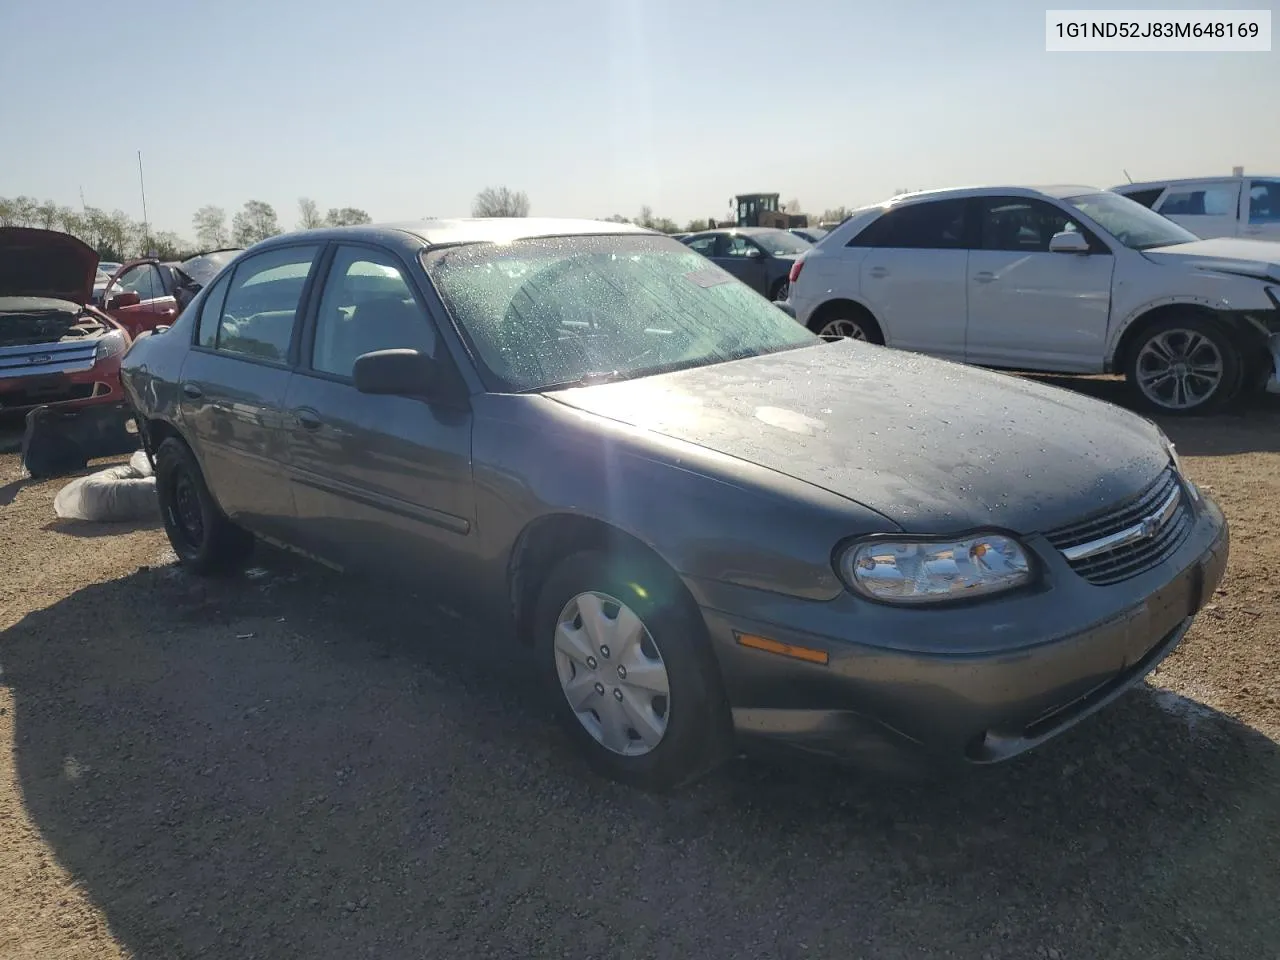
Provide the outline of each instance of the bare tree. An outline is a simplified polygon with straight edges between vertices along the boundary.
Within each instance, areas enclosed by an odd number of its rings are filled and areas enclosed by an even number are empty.
[[[781,205],[781,211],[793,215],[802,213],[803,209],[798,199],[792,198]]]
[[[367,224],[371,222],[371,217],[367,212],[361,209],[352,207],[344,208],[330,208],[324,219],[325,223],[330,226],[341,226]]]
[[[302,230],[313,229],[323,226],[325,221],[320,213],[317,205],[312,198],[302,197],[298,199],[299,218],[297,226]]]
[[[246,247],[280,233],[276,212],[270,204],[256,200],[250,200],[245,203],[241,211],[237,212],[233,218],[232,225],[233,239],[237,245]]]
[[[487,187],[477,194],[472,205],[472,215],[478,217],[525,217],[529,215],[530,205],[527,195],[522,191],[514,191],[507,187]]]
[[[206,205],[197,210],[192,221],[197,244],[201,249],[210,250],[227,246],[230,240],[226,225],[226,213],[222,208],[212,205]]]
[[[602,218],[604,222],[625,223],[631,223],[630,219],[619,214],[613,214],[606,217]]]

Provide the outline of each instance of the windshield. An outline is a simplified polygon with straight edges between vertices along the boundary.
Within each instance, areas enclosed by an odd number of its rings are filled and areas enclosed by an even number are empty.
[[[207,284],[219,270],[243,251],[234,249],[195,256],[181,263],[178,268],[196,283],[202,286]]]
[[[701,255],[666,237],[578,236],[517,241],[509,244],[472,244],[423,254],[423,261],[431,279],[483,364],[507,391],[533,391],[605,380],[625,379],[727,361],[821,342],[819,338]]]
[[[1065,198],[1068,203],[1096,222],[1127,247],[1138,250],[1198,241],[1195,235],[1173,222],[1130,199],[1110,192]]]
[[[803,253],[811,248],[812,244],[803,238],[783,230],[770,230],[751,234],[751,239],[757,243],[773,256],[789,256]]]

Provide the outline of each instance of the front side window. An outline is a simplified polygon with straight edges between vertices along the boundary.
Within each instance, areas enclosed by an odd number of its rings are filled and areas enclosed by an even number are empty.
[[[754,234],[751,238],[773,256],[794,256],[803,253],[812,247],[812,243],[807,240],[788,231],[778,230],[770,230]]]
[[[1255,224],[1280,222],[1280,180],[1255,180],[1251,182],[1250,192],[1249,223]]]
[[[717,238],[717,234],[704,237],[698,238],[689,242],[687,246],[696,251],[704,256],[709,257],[713,255]]]
[[[922,249],[962,249],[965,245],[968,200],[962,199],[925,202],[891,207],[850,241],[848,245],[887,248]]]
[[[312,245],[303,247],[287,247],[271,250],[245,259],[234,269],[222,308],[215,346],[218,351],[250,357],[274,363],[287,363],[290,340],[307,277],[320,247]]]
[[[658,237],[579,236],[522,240],[503,245],[478,243],[423,254],[423,261],[434,285],[483,366],[503,390],[535,391],[599,380],[627,379],[818,344],[821,340],[721,268],[676,241]]]
[[[759,249],[748,239],[742,235],[729,235],[724,237],[725,244],[721,256],[737,258],[744,258],[750,256],[752,251]]]
[[[147,301],[156,299],[166,295],[165,287],[158,269],[154,264],[142,264],[132,268],[121,275],[118,284],[119,292],[129,292],[136,293],[141,301]]]
[[[1080,232],[1080,227],[1066,213],[1051,204],[1038,200],[1012,197],[1014,198],[986,198],[982,202],[980,249],[998,251],[1049,252],[1050,241],[1055,234],[1067,231]]]
[[[414,349],[429,355],[434,355],[434,331],[429,318],[412,293],[398,265],[390,255],[367,248],[341,245],[335,254],[319,305],[311,366],[316,371],[346,378],[351,377],[356,358],[366,353],[388,349]]]
[[[1158,211],[1162,216],[1235,216],[1238,193],[1238,186],[1231,184],[1201,185],[1191,189],[1171,190],[1161,202]]]
[[[1197,237],[1181,226],[1129,199],[1114,193],[1104,192],[1066,198],[1064,202],[1077,210],[1113,236],[1120,243],[1132,249],[1142,250],[1197,241]]]

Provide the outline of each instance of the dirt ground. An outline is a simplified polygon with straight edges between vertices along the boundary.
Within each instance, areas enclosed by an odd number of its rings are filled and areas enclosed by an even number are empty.
[[[368,957],[887,958],[1280,958],[1280,407],[1240,415],[1166,424],[1194,478],[1224,506],[1234,531],[1226,585],[1150,683],[1029,757],[943,785],[906,785],[824,767],[739,761],[685,793],[657,799],[596,780],[581,767],[526,684],[530,665],[501,638],[482,636],[425,596],[406,600],[269,553],[241,580],[204,583],[176,569],[161,530],[59,523],[51,509],[60,482],[23,483],[15,454],[0,460],[0,958]],[[1085,387],[1108,397],[1115,387],[1101,380]]]

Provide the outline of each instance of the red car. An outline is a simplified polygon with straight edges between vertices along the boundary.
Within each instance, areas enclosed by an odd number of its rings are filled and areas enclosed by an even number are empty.
[[[120,266],[103,289],[94,295],[106,312],[126,328],[133,339],[162,325],[170,325],[200,289],[227,263],[242,251],[238,248],[229,248],[197,255],[180,262],[167,262],[152,258],[135,259]]]
[[[43,404],[67,410],[98,409],[114,405],[124,408],[119,373],[121,359],[134,340],[124,326],[90,303],[99,255],[82,241],[64,232],[6,226],[0,229],[0,414],[26,411]]]

